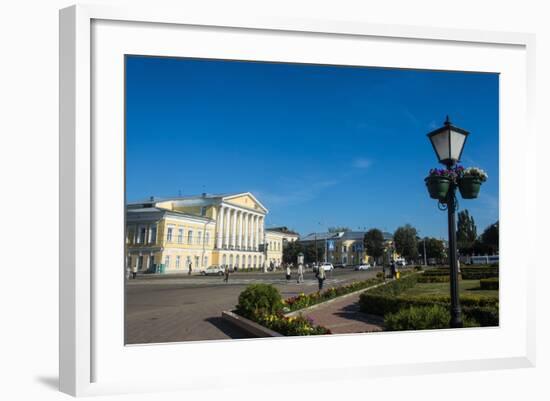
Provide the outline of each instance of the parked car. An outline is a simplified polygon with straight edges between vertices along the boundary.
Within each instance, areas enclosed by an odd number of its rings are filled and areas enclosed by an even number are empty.
[[[212,265],[201,271],[201,275],[224,275],[225,270],[224,267],[223,267],[219,265]]]
[[[336,264],[335,263],[334,268],[344,268],[347,266],[344,264]]]
[[[334,270],[334,266],[330,263],[326,262],[321,264],[320,268],[324,269],[326,271],[330,271]]]
[[[399,259],[397,260],[396,261],[396,265],[399,266],[406,266],[406,261],[403,259]]]
[[[371,268],[371,265],[367,263],[368,264],[362,264],[358,266],[356,266],[354,270],[359,271],[363,270],[367,270]]]

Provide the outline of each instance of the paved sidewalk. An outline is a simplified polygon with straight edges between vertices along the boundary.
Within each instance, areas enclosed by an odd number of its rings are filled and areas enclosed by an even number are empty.
[[[346,297],[340,300],[337,300],[303,313],[303,315],[313,320],[315,324],[321,325],[331,330],[332,334],[356,333],[375,332],[383,330],[383,318],[373,315],[365,314],[359,310],[359,294],[354,296]]]

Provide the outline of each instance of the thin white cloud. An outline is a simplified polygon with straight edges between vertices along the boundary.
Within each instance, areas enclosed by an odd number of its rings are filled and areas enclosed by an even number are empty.
[[[354,160],[353,161],[353,166],[356,168],[364,169],[369,168],[372,164],[373,163],[371,159],[365,158],[358,158]]]
[[[261,199],[269,209],[269,206],[290,205],[308,202],[318,197],[324,190],[336,185],[340,182],[336,180],[324,180],[326,181],[308,182],[304,182],[298,189],[281,192],[268,192],[260,190],[256,190],[250,191]]]

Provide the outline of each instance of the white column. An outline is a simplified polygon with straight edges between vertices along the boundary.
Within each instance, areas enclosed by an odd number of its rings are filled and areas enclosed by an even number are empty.
[[[237,215],[238,211],[234,209],[233,214],[232,233],[231,244],[233,249],[237,248],[236,247],[237,225]]]
[[[265,226],[264,228],[265,220],[265,216],[262,216],[260,220],[260,243],[265,244]]]
[[[254,250],[257,250],[258,242],[258,227],[259,217],[258,215],[254,215],[253,224],[253,244]]]
[[[245,249],[247,249],[249,245],[249,215],[248,213],[244,213],[244,223],[245,227],[244,238],[244,245]]]
[[[242,249],[243,241],[243,213],[241,210],[239,213],[239,220],[238,239],[238,245],[239,249]]]
[[[224,211],[224,207],[220,205],[219,212],[217,219],[218,226],[217,239],[217,248],[222,248],[223,240],[223,233]]]
[[[228,249],[229,247],[230,225],[231,221],[230,216],[231,218],[231,213],[232,209],[228,208],[227,207],[227,212],[225,218],[226,218],[224,230],[224,244]]]

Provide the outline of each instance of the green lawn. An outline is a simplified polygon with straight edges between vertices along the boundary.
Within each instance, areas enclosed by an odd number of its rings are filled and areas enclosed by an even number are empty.
[[[444,295],[449,295],[450,289],[450,284],[448,283],[418,283],[413,287],[403,292],[401,295],[409,296]],[[499,294],[498,290],[481,290],[480,287],[479,280],[459,280],[459,290],[461,295],[466,294],[481,296],[494,297],[498,298]]]

